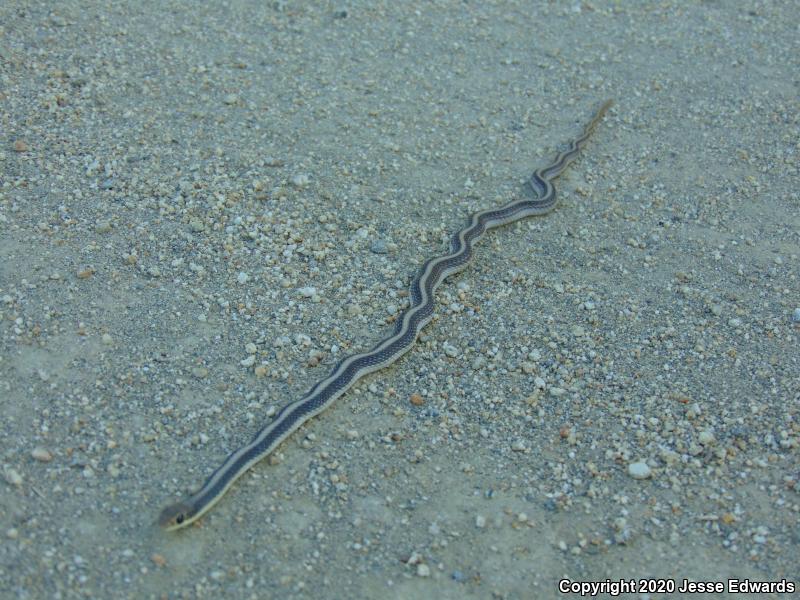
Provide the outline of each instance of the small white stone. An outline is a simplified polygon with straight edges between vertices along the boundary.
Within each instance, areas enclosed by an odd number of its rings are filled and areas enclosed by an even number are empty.
[[[518,439],[513,442],[511,447],[513,451],[518,452],[524,452],[526,451],[526,447],[524,441],[520,439]]]
[[[240,365],[245,367],[249,367],[253,365],[255,361],[256,358],[254,354],[252,354],[241,361],[240,360]]]
[[[293,177],[291,181],[294,186],[298,188],[302,188],[306,186],[310,183],[310,179],[308,175],[304,174],[298,174]]]
[[[443,343],[443,349],[446,355],[452,358],[459,356],[460,352],[458,348],[452,345],[447,342]]]
[[[299,289],[298,291],[301,296],[305,298],[310,298],[314,296],[317,292],[315,287],[311,286],[307,286]]]
[[[430,569],[426,564],[422,563],[417,565],[417,575],[420,577],[429,577],[430,575]]]
[[[42,462],[50,462],[53,458],[51,453],[47,450],[41,447],[37,447],[32,450],[31,455],[35,460]]]
[[[700,432],[698,436],[698,441],[703,445],[708,445],[713,444],[715,440],[715,436],[711,430],[705,430]]]
[[[13,468],[7,468],[4,473],[6,481],[10,484],[18,487],[22,485],[23,479],[21,475]]]
[[[651,470],[649,466],[643,460],[638,462],[630,463],[628,466],[628,474],[635,479],[645,479],[651,476]]]
[[[249,280],[249,276],[248,274],[244,272],[240,272],[237,276],[237,280],[239,284],[243,284],[247,282]]]
[[[481,529],[485,528],[486,524],[486,518],[482,515],[477,515],[475,519],[475,523],[476,527]]]

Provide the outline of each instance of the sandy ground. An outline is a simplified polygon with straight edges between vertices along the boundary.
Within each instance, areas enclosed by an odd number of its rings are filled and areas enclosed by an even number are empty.
[[[558,581],[645,581],[630,597],[659,598],[684,581],[797,581],[800,570],[800,363],[799,22],[794,2],[239,2],[10,2],[0,5],[0,463],[0,595],[4,598],[559,598]],[[525,194],[524,179],[569,142],[605,97],[617,102],[579,159],[557,183],[562,203],[554,213],[488,234],[470,268],[441,287],[436,318],[413,351],[391,368],[368,377],[243,478],[197,526],[166,534],[154,524],[161,508],[200,486],[221,460],[348,353],[365,348],[391,331],[415,270],[476,210]]]

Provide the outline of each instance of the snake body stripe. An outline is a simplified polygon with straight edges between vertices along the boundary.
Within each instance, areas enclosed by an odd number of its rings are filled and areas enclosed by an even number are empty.
[[[318,382],[301,398],[285,405],[271,421],[256,433],[251,442],[234,451],[209,477],[198,491],[185,499],[164,509],[159,518],[159,525],[167,530],[179,529],[197,520],[219,500],[242,474],[270,453],[299,427],[324,410],[363,376],[390,365],[411,349],[421,331],[433,318],[435,289],[449,276],[465,268],[473,257],[473,245],[489,230],[527,217],[547,214],[556,207],[557,197],[552,180],[559,176],[578,155],[597,124],[611,105],[610,99],[599,108],[580,136],[570,142],[568,149],[558,155],[551,164],[535,171],[528,181],[536,197],[532,200],[514,200],[499,208],[483,210],[472,214],[467,225],[451,237],[449,253],[426,261],[411,285],[409,306],[396,324],[394,332],[366,352],[351,355],[341,360],[327,377]]]

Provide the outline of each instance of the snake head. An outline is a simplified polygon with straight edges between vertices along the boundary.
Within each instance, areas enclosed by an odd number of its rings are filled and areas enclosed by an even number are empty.
[[[167,531],[175,530],[183,527],[191,523],[194,510],[192,506],[184,502],[179,502],[164,508],[159,517],[158,522],[160,527]]]

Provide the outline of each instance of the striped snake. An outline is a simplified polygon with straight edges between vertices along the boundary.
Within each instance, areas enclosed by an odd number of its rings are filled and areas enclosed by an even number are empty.
[[[472,214],[467,225],[452,236],[448,254],[427,259],[410,287],[410,305],[397,321],[394,332],[366,352],[349,356],[340,361],[328,376],[317,383],[301,398],[284,406],[272,421],[258,431],[252,441],[231,453],[196,493],[164,509],[159,518],[159,525],[166,530],[175,530],[189,525],[214,506],[240,476],[266,456],[303,424],[327,408],[363,376],[392,364],[413,347],[421,330],[431,321],[434,311],[434,291],[447,277],[464,269],[472,258],[474,244],[489,230],[527,217],[543,215],[553,210],[557,202],[556,191],[552,183],[578,155],[596,126],[612,103],[610,99],[601,105],[580,136],[548,166],[535,171],[528,181],[537,198],[533,200],[514,200],[499,208],[483,210]]]

